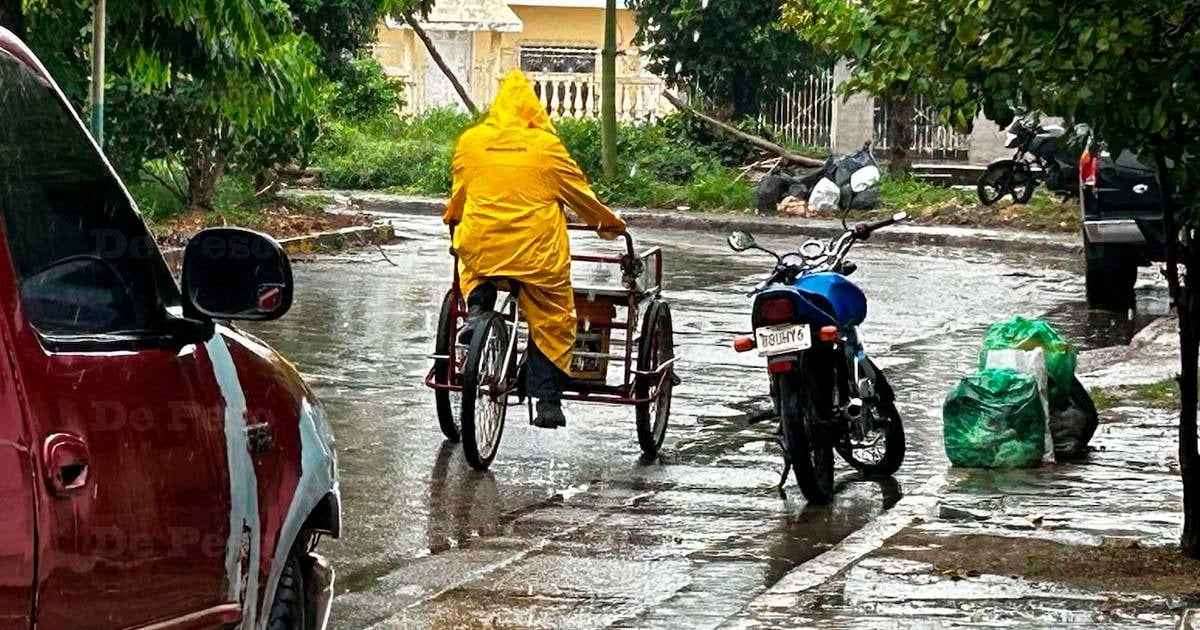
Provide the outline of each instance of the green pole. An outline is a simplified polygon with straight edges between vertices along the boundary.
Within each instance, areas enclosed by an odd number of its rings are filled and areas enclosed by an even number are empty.
[[[606,178],[615,178],[617,170],[616,127],[616,0],[606,0],[604,44],[602,57],[601,121],[602,125],[602,151],[603,171]]]
[[[96,142],[102,147],[104,143],[104,96],[106,29],[106,0],[96,0],[94,11],[93,38],[92,47],[91,120],[91,130]]]

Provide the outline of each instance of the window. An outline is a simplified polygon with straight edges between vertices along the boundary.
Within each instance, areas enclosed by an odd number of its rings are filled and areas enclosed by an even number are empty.
[[[7,53],[0,52],[0,191],[0,217],[14,266],[24,315],[42,334],[51,337],[137,334],[155,330],[166,305],[178,304],[178,292],[142,221],[133,208],[125,192],[81,128],[43,79]]]
[[[525,72],[546,73],[594,74],[596,70],[598,50],[593,48],[565,47],[524,47],[520,48],[520,62],[521,70]]]

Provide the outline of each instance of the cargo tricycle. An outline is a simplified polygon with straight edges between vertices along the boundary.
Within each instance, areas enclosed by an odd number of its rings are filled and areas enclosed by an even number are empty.
[[[656,247],[637,253],[630,233],[623,231],[624,254],[572,254],[573,267],[590,266],[596,273],[573,281],[578,324],[569,381],[563,393],[563,400],[634,406],[637,438],[644,458],[655,458],[662,445],[669,419],[672,390],[677,383],[671,310],[662,296],[662,251]],[[459,342],[467,317],[466,301],[461,291],[456,257],[452,284],[440,308],[433,364],[425,383],[434,390],[439,426],[447,439],[462,442],[464,455],[473,468],[486,471],[496,456],[509,406],[527,403],[532,422],[532,405],[524,391],[523,376],[529,334],[518,303],[520,284],[502,279],[491,279],[505,294],[496,310],[483,314],[466,343]],[[589,226],[572,224],[567,227],[574,231],[595,230]]]

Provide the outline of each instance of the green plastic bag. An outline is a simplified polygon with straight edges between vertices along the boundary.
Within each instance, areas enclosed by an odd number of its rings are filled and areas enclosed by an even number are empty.
[[[1071,385],[1074,378],[1077,359],[1076,350],[1047,321],[1017,317],[1009,321],[992,325],[986,333],[980,357],[980,369],[986,368],[988,351],[996,349],[1010,349],[1031,350],[1040,347],[1044,350],[1046,371],[1048,379],[1048,400],[1052,409],[1061,409],[1068,404]]]
[[[1037,383],[1032,377],[1007,369],[988,369],[962,379],[947,397],[943,409],[945,451],[953,465],[974,468],[1024,468],[1036,466],[1041,462],[1045,448],[1045,417]]]

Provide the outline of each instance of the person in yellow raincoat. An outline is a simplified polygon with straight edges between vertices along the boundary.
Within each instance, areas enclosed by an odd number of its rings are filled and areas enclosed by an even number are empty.
[[[462,134],[455,148],[452,164],[453,188],[443,221],[453,226],[453,246],[458,255],[461,290],[468,298],[468,334],[482,313],[494,308],[497,293],[492,278],[519,282],[519,303],[529,326],[531,341],[526,369],[527,393],[538,400],[534,424],[547,429],[566,425],[560,399],[570,369],[576,329],[566,208],[610,239],[625,229],[625,222],[596,198],[583,173],[559,139],[545,109],[524,75],[516,70],[505,78],[485,120]]]

